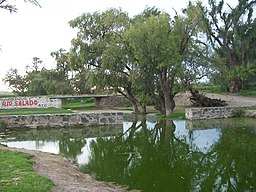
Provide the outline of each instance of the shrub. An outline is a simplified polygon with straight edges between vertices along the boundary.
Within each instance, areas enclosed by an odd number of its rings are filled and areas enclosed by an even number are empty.
[[[241,117],[245,117],[245,110],[242,108],[238,108],[236,109],[235,109],[233,113],[234,117],[241,118]]]

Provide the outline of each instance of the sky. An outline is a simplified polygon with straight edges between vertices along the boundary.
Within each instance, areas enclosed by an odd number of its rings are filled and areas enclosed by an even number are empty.
[[[57,51],[62,48],[69,50],[71,44],[70,42],[76,35],[76,30],[71,28],[68,23],[70,20],[74,19],[84,13],[99,11],[104,11],[111,7],[118,8],[122,8],[122,10],[128,12],[131,17],[142,12],[147,6],[151,7],[154,6],[173,15],[174,15],[173,9],[177,10],[178,12],[188,4],[188,0],[105,0],[71,0],[38,0],[41,8],[25,2],[22,0],[9,0],[9,4],[15,4],[18,9],[17,13],[10,13],[5,10],[0,10],[0,49],[1,47],[0,54],[0,91],[5,91],[10,90],[2,81],[5,75],[10,68],[17,68],[20,73],[24,73],[26,66],[32,64],[32,58],[36,57],[40,58],[47,69],[53,68],[55,64],[54,59],[50,56],[50,52]]]

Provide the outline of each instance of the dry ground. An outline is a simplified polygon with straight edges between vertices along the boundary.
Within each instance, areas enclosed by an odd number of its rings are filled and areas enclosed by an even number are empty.
[[[208,93],[203,95],[213,99],[220,99],[226,101],[229,106],[251,106],[256,105],[256,97],[248,97],[240,96],[230,95],[216,94]],[[191,104],[189,100],[190,94],[191,93],[186,92],[185,93],[181,93],[179,94],[175,97],[176,105],[189,105]]]

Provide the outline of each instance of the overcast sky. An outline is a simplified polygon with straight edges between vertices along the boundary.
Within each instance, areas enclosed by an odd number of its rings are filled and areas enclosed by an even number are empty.
[[[111,7],[120,8],[124,11],[128,12],[130,16],[137,14],[143,11],[146,6],[155,6],[169,13],[173,14],[173,8],[178,11],[187,6],[188,0],[105,0],[71,0],[38,0],[42,8],[37,7],[22,0],[17,0],[15,1],[9,0],[10,3],[16,4],[19,12],[10,14],[8,11],[0,10],[0,20],[1,24],[0,33],[0,44],[1,48],[0,55],[0,64],[1,68],[0,73],[0,91],[4,91],[8,88],[3,84],[2,79],[10,68],[17,68],[20,72],[24,71],[26,65],[32,64],[32,57],[39,57],[43,62],[46,68],[51,69],[54,65],[54,61],[49,54],[53,51],[58,51],[61,47],[69,51],[71,39],[76,35],[74,29],[70,28],[68,22],[83,13],[99,11],[103,11]]]

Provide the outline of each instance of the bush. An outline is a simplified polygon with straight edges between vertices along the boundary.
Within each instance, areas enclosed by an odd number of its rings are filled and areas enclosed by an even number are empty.
[[[242,108],[239,108],[235,109],[233,113],[234,117],[240,118],[245,117],[245,110]]]

